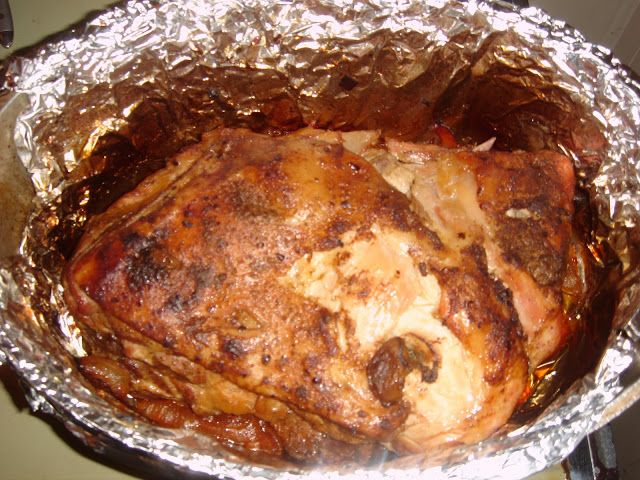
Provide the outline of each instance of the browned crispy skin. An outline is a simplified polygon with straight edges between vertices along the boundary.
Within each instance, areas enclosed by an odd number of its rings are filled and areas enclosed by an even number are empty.
[[[85,329],[84,333],[85,347],[91,354],[78,360],[79,369],[92,384],[109,393],[127,407],[162,426],[185,428],[202,432],[215,438],[223,445],[244,456],[262,463],[278,464],[278,460],[290,460],[307,464],[366,463],[381,453],[380,447],[370,443],[354,442],[354,438],[332,431],[335,439],[317,429],[281,402],[265,398],[242,389],[220,376],[180,356],[134,330],[115,318],[108,318],[98,310],[91,315],[99,323],[103,333]]]
[[[133,410],[161,426],[172,428],[186,428],[202,432],[217,439],[225,446],[257,459],[279,459],[284,454],[280,438],[270,424],[251,414],[232,414],[220,413],[209,415],[196,415],[190,407],[184,403],[158,394],[152,387],[160,389],[168,385],[167,381],[171,375],[161,371],[151,371],[151,367],[142,362],[125,359],[121,361],[97,355],[90,355],[79,360],[80,371],[94,384],[110,392],[115,397]]]
[[[368,390],[334,382],[324,372],[337,362],[347,375],[357,376],[365,360],[338,351],[335,332],[341,323],[349,330],[348,319],[300,296],[278,282],[298,257],[311,251],[332,249],[340,243],[339,235],[355,226],[365,234],[373,220],[416,230],[422,237],[421,225],[411,213],[404,198],[388,186],[363,159],[344,151],[341,146],[275,139],[242,131],[218,130],[205,139],[221,151],[199,159],[186,176],[175,179],[174,185],[183,183],[178,195],[165,194],[137,214],[135,221],[103,237],[86,253],[75,257],[67,271],[72,281],[105,311],[121,319],[149,337],[250,390],[278,398],[329,419],[350,430],[379,438],[387,437],[407,415],[403,405],[384,408]],[[310,211],[303,225],[291,225],[284,219],[298,211]]]
[[[546,151],[535,154],[495,152],[477,154],[479,160],[476,172],[479,186],[478,197],[481,207],[491,218],[496,234],[496,238],[506,260],[530,274],[537,284],[544,287],[548,286],[559,289],[562,283],[567,260],[566,255],[571,232],[571,216],[573,212],[573,197],[575,181],[572,167],[568,158],[553,152]],[[527,210],[527,216],[517,216],[515,212]]]
[[[387,179],[405,187],[405,193],[413,199],[415,207],[449,247],[460,250],[474,243],[481,245],[486,252],[489,269],[509,291],[526,338],[526,349],[532,368],[549,358],[563,346],[569,333],[568,317],[563,310],[563,286],[570,261],[570,244],[574,242],[572,228],[573,203],[575,180],[572,163],[568,157],[551,151],[530,152],[474,152],[464,149],[446,149],[430,145],[409,144],[390,140],[387,152],[374,162]]]
[[[270,423],[277,436],[291,438],[292,428],[319,429],[324,437],[314,439],[316,452],[335,442],[390,441],[399,451],[481,440],[506,421],[526,383],[528,364],[523,345],[524,340],[510,292],[489,270],[482,242],[471,240],[461,248],[444,244],[438,234],[426,227],[405,196],[390,186],[368,162],[344,149],[343,144],[296,136],[274,138],[240,130],[219,129],[205,135],[202,142],[179,155],[167,168],[149,178],[90,225],[64,275],[67,300],[73,313],[93,330],[123,340],[125,329],[156,343],[173,356],[214,374],[257,399],[249,410]],[[458,367],[444,345],[455,345],[473,365],[464,371],[458,402],[445,403],[446,412],[429,410],[429,390],[446,392],[444,373]],[[371,332],[378,331],[376,301],[382,298],[381,306],[405,319],[371,336],[357,312],[371,308]],[[173,360],[166,373],[184,370],[183,390],[172,395],[195,411],[201,404],[188,373]],[[407,262],[401,266],[377,264],[378,259],[358,256],[369,247]],[[421,331],[417,299],[435,296],[435,307],[423,321],[433,326]],[[165,414],[171,403],[137,409],[148,417]],[[320,271],[340,279],[340,291],[327,291],[330,276],[313,277]],[[434,291],[414,285],[419,278],[432,279]],[[386,251],[384,245],[396,245],[404,251]],[[132,357],[132,351],[111,354]],[[367,454],[355,450],[352,459]],[[452,421],[438,420],[442,412]],[[394,301],[409,297],[400,307]]]
[[[521,322],[527,335],[527,349],[530,361],[533,367],[555,354],[565,344],[569,331],[568,319],[563,310],[563,283],[566,278],[572,232],[572,222],[575,179],[572,165],[568,157],[553,152],[543,151],[535,154],[494,152],[478,155],[479,160],[476,172],[479,187],[478,198],[480,206],[489,219],[488,228],[501,252],[501,260],[509,266],[510,273],[502,276],[505,283],[516,295],[516,302]]]
[[[379,454],[380,448],[372,444],[353,444],[334,439],[316,430],[285,405],[277,400],[253,395],[224,383],[224,380],[200,383],[182,378],[173,371],[165,367],[123,357],[114,358],[95,354],[79,359],[79,369],[94,385],[110,394],[129,408],[161,426],[194,430],[213,437],[226,447],[244,456],[263,463],[278,464],[278,460],[291,460],[302,463],[366,463]],[[226,394],[232,414],[214,408],[207,411],[212,406],[220,406],[220,397]],[[189,395],[195,390],[202,390],[194,397]],[[206,402],[207,397],[214,397],[211,402]]]

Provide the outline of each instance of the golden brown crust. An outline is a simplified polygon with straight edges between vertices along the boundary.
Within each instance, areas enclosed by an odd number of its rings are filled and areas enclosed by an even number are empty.
[[[539,285],[558,289],[562,282],[567,261],[566,254],[570,237],[573,208],[573,194],[575,182],[573,170],[567,158],[555,152],[543,151],[536,154],[495,152],[476,155],[480,160],[476,170],[479,187],[478,195],[481,208],[489,214],[495,226],[496,238],[506,260],[519,268],[525,269]]]
[[[415,437],[450,444],[481,440],[506,421],[524,388],[529,368],[522,333],[511,290],[489,270],[484,243],[471,237],[462,247],[446,244],[413,209],[407,197],[389,185],[373,166],[338,143],[305,136],[270,137],[243,130],[218,129],[205,135],[202,142],[188,149],[93,221],[63,275],[69,309],[96,335],[95,352],[80,363],[85,374],[138,412],[161,423],[184,426],[191,421],[217,436],[218,425],[230,424],[238,439],[254,431],[258,443],[247,448],[304,462],[363,460],[376,453],[372,442],[388,442],[401,451],[416,451]],[[549,164],[525,165],[520,157],[472,155],[459,153],[456,161],[473,166],[480,187],[478,201],[495,226],[496,238],[510,263],[549,289],[557,284],[556,273],[566,261],[565,231],[571,212],[566,200],[570,176],[557,174],[560,184],[539,189],[539,198],[530,197],[538,172]],[[451,424],[429,421],[428,389],[444,388],[443,372],[455,373],[445,343],[468,356],[470,367],[461,366],[460,405],[451,405]],[[512,246],[513,227],[498,220],[509,209],[536,208],[553,219],[527,229],[548,254],[548,259],[530,244]],[[494,199],[504,175],[524,171],[522,178],[511,181],[508,200]],[[376,321],[385,308],[399,310],[385,331]],[[375,248],[395,259],[388,265],[360,253]],[[363,335],[361,309],[370,309]],[[439,294],[432,312],[428,303]],[[368,338],[367,330],[384,332]]]
[[[375,222],[422,236],[422,225],[408,207],[408,200],[388,186],[366,162],[335,145],[264,137],[241,131],[215,131],[224,152],[219,159],[202,156],[196,170],[200,173],[181,188],[180,195],[161,195],[131,223],[101,237],[86,254],[75,257],[68,269],[69,284],[75,283],[104,310],[130,324],[134,329],[253,392],[276,397],[318,414],[351,431],[382,440],[403,422],[407,412],[399,407],[383,407],[368,390],[356,390],[333,381],[326,372],[338,364],[357,377],[364,359],[336,350],[335,330],[342,317],[296,294],[277,282],[295,260],[307,252],[329,250],[340,244],[340,234],[355,226],[363,233]],[[294,225],[286,220],[295,212],[309,212],[302,225]]]

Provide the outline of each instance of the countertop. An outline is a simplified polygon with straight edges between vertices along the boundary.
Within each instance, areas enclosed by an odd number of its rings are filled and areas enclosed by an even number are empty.
[[[61,423],[46,416],[31,413],[15,374],[6,365],[0,368],[0,424],[4,433],[0,438],[0,477],[4,480],[96,480],[108,479],[125,480],[145,477],[128,475],[125,471],[133,473],[130,467],[116,465],[104,459],[83,444],[65,429]]]

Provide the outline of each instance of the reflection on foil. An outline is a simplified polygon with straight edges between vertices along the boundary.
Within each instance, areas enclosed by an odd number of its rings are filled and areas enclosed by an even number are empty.
[[[97,15],[71,32],[4,63],[4,89],[26,95],[30,104],[16,120],[15,145],[35,187],[34,211],[18,255],[0,269],[0,362],[10,362],[29,386],[31,406],[56,414],[71,430],[99,451],[123,444],[153,460],[167,463],[182,471],[203,472],[231,478],[259,477],[400,478],[415,474],[428,478],[519,478],[564,459],[584,436],[606,419],[606,409],[626,390],[619,377],[638,353],[640,285],[637,281],[640,197],[639,151],[640,85],[605,49],[587,43],[580,34],[532,7],[519,14],[503,3],[432,0],[413,2],[307,0],[303,2],[176,0],[157,2],[140,0],[123,3]],[[100,212],[149,173],[163,166],[164,159],[217,125],[242,126],[277,135],[306,125],[342,129],[381,129],[385,135],[412,140],[425,139],[429,127],[439,121],[451,126],[469,144],[495,137],[497,149],[559,149],[572,157],[600,223],[595,232],[604,258],[614,251],[623,267],[616,294],[614,329],[598,367],[556,398],[544,412],[520,425],[512,425],[480,445],[461,448],[435,466],[429,455],[407,457],[370,468],[328,471],[277,470],[243,463],[196,433],[159,429],[113,407],[86,387],[73,365],[72,355],[83,355],[82,336],[66,309],[59,284],[60,270],[88,218]]]

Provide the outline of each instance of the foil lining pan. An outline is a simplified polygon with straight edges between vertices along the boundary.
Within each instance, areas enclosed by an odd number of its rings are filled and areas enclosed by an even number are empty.
[[[32,408],[55,415],[74,433],[98,451],[113,452],[167,468],[231,478],[415,478],[516,479],[563,460],[584,436],[613,418],[640,397],[640,291],[637,248],[640,236],[640,83],[606,49],[588,43],[577,31],[533,8],[518,11],[502,2],[342,0],[269,1],[141,0],[122,3],[3,63],[2,121],[6,148],[0,159],[1,204],[7,218],[0,223],[3,239],[0,275],[0,362],[10,363],[24,381]],[[419,455],[367,467],[355,466],[309,470],[272,468],[246,463],[196,433],[158,428],[112,406],[88,388],[74,366],[73,357],[84,354],[81,334],[64,305],[59,276],[66,249],[51,238],[56,228],[73,237],[85,220],[120,190],[114,183],[95,191],[85,186],[111,171],[93,155],[109,135],[126,139],[145,158],[164,158],[197,138],[203,131],[219,125],[248,126],[256,130],[281,133],[304,125],[343,129],[379,128],[387,135],[420,141],[438,120],[455,125],[464,136],[496,135],[498,148],[557,149],[571,156],[598,218],[596,233],[602,245],[620,260],[620,274],[610,298],[614,307],[613,325],[594,367],[556,398],[543,412],[518,425],[509,425],[489,440],[459,449],[442,460]]]

